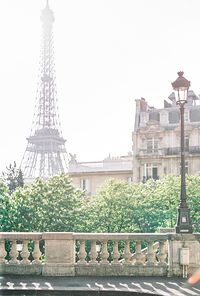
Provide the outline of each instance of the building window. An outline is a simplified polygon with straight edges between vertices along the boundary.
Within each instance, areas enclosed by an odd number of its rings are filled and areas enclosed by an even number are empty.
[[[158,168],[157,166],[153,164],[145,163],[144,166],[144,171],[143,182],[145,182],[149,179],[154,178],[152,179],[157,180],[159,179],[158,172]]]
[[[158,140],[154,138],[150,138],[152,139],[147,139],[147,153],[157,153],[158,151]]]
[[[185,151],[189,151],[189,136],[185,136]]]
[[[188,174],[189,172],[189,165],[188,161],[185,161],[185,174]],[[181,162],[180,164],[180,176],[181,174]]]
[[[185,173],[188,174],[189,172],[189,165],[187,160],[185,163]]]
[[[160,116],[159,112],[150,112],[149,115],[149,120],[160,121]]]
[[[128,184],[132,184],[133,180],[133,177],[131,176],[127,178],[127,180]]]
[[[200,120],[200,110],[198,109],[194,109],[196,110],[190,110],[190,121],[193,122],[199,122]]]
[[[81,179],[81,189],[83,190],[87,190],[85,191],[90,192],[90,180],[88,179]]]
[[[168,123],[168,113],[166,112],[162,112],[160,115],[160,116],[161,121],[160,119],[162,125],[163,122],[163,124]]]
[[[189,122],[189,110],[186,109],[184,113],[184,120],[185,122]]]

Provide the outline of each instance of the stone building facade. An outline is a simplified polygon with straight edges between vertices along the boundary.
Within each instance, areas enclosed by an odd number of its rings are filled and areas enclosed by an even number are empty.
[[[135,127],[132,135],[133,145],[133,182],[145,182],[148,178],[158,179],[168,174],[172,174],[179,175],[180,171],[180,113],[179,108],[176,104],[174,92],[169,97],[169,102],[164,100],[164,108],[158,109],[149,106],[145,99],[136,100]],[[186,173],[191,174],[197,174],[200,170],[200,110],[199,99],[192,90],[188,92],[188,101],[185,107],[185,139]]]
[[[75,155],[71,155],[71,159],[69,163],[69,167],[68,174],[71,179],[74,186],[81,189],[85,190],[87,197],[92,196],[96,194],[98,190],[104,183],[110,179],[115,179],[122,180],[126,181],[130,183],[132,182],[132,174],[133,170],[132,165],[132,154],[130,153],[129,155],[117,157],[110,157],[110,156],[102,161],[86,162],[78,162]]]

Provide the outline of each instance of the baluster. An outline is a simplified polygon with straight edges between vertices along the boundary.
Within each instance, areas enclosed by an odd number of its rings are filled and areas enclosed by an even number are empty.
[[[112,264],[114,264],[118,265],[119,263],[120,254],[118,248],[118,241],[114,241],[113,252],[113,260]]]
[[[157,256],[159,260],[158,265],[162,266],[166,266],[167,265],[166,261],[167,255],[165,246],[165,242],[164,241],[160,241],[159,244],[159,251],[158,256]]]
[[[35,264],[41,264],[40,258],[42,254],[40,250],[39,244],[39,240],[35,240],[37,241],[34,241],[34,251],[32,253],[34,259],[32,263]]]
[[[85,264],[87,263],[85,259],[87,255],[87,252],[85,250],[85,242],[84,240],[80,240],[80,249],[78,254],[79,260],[77,263],[80,264]]]
[[[19,254],[18,255],[16,240],[12,240],[11,243],[12,243],[11,248],[10,254],[11,258],[10,262],[8,263],[17,264],[19,263],[19,259],[18,261],[17,258]]]
[[[29,264],[30,262],[28,258],[30,254],[30,253],[28,249],[28,242],[29,241],[25,240],[23,242],[23,248],[21,253],[22,259],[22,263],[25,264]]]
[[[91,261],[88,263],[93,264],[97,264],[98,262],[97,263],[97,258],[98,254],[96,248],[96,240],[92,240],[91,243]]]
[[[0,240],[0,263],[4,263],[6,260],[5,259],[6,254],[7,256],[7,252],[5,250],[5,241],[4,240]]]
[[[132,255],[130,251],[130,244],[129,240],[127,240],[125,241],[125,245],[124,254],[125,264],[130,264],[131,262],[131,255]]]
[[[100,263],[105,264],[109,264],[108,260],[107,260],[109,256],[109,254],[107,246],[107,240],[103,240],[102,245],[102,262]]]
[[[141,247],[141,241],[136,241],[136,247],[135,256],[136,262],[135,260],[135,265],[143,265],[145,261],[145,256],[142,252]]]
[[[147,260],[146,265],[155,265],[156,263],[156,259],[155,252],[153,248],[153,241],[146,241],[148,242],[147,255]]]

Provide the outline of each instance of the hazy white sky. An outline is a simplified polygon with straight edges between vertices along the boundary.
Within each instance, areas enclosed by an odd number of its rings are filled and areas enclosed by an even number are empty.
[[[62,130],[68,152],[76,153],[79,161],[101,160],[110,154],[114,156],[126,154],[131,148],[131,135],[134,124],[135,99],[142,97],[146,98],[151,106],[160,107],[171,92],[171,82],[177,79],[177,70],[184,70],[186,79],[191,80],[191,87],[198,96],[200,92],[200,0],[195,0],[48,0],[55,16],[54,37],[58,99]],[[7,165],[15,160],[19,165],[26,147],[26,138],[30,133],[37,86],[41,30],[40,14],[46,3],[46,0],[0,0],[0,94],[1,98],[0,119],[1,148],[0,159],[0,172]]]

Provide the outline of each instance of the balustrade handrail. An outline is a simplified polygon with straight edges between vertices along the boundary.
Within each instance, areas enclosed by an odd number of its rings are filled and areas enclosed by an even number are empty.
[[[87,240],[95,239],[102,240],[100,239],[117,240],[135,240],[133,241],[140,240],[146,240],[144,241],[150,240],[154,241],[155,240],[167,240],[169,236],[169,234],[163,233],[73,233],[73,238],[76,239],[89,239]]]
[[[42,237],[43,233],[39,232],[0,232],[0,239],[12,239],[19,240],[21,239],[25,240],[29,239],[29,240],[33,239],[37,239],[38,240],[42,239]]]
[[[82,239],[89,239],[87,240],[95,239],[99,240],[102,239],[119,240],[123,239],[134,240],[160,240],[168,240],[175,239],[177,235],[177,234],[172,232],[164,233],[95,233],[79,232],[81,233],[75,232],[0,232],[0,240],[5,240],[9,239],[18,240],[23,239],[25,240],[30,239],[28,240],[35,239],[40,240],[48,238],[49,239],[57,239],[55,240],[64,239],[75,239],[73,240]],[[200,233],[193,233],[193,236],[195,236],[197,240],[200,240]]]
[[[100,240],[101,239],[111,239],[119,240],[123,239],[136,240],[136,239],[143,240],[157,240],[159,239],[166,240],[169,238],[169,234],[163,233],[89,233],[61,232],[8,232],[0,232],[0,239],[43,239],[47,237],[51,239],[62,239],[69,238],[69,234],[72,239],[94,239],[96,238]]]

